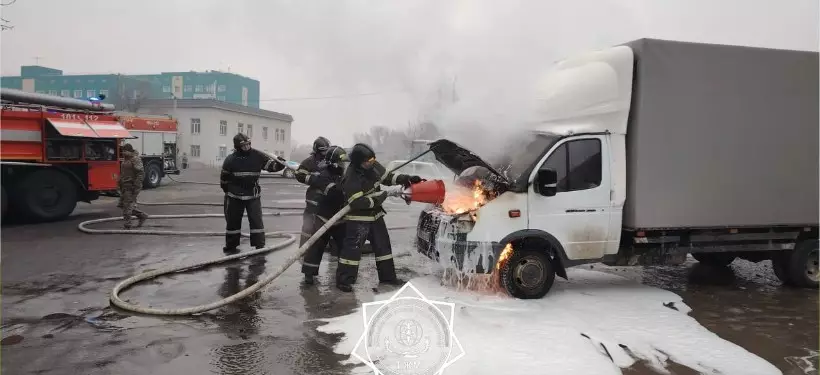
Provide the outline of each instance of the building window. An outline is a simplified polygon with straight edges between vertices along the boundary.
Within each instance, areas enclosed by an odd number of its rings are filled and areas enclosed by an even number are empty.
[[[101,96],[104,95],[107,97],[109,93],[109,90],[100,90],[99,93]]]
[[[285,129],[280,129],[280,134],[281,142],[284,143],[285,143],[286,139]]]
[[[275,139],[274,137],[275,142],[278,142],[279,140],[279,129],[277,129],[279,128],[275,129]]]
[[[192,90],[192,86],[190,85],[184,85],[184,92],[191,92]]]
[[[221,158],[222,159],[226,157],[227,153],[227,147],[225,146],[219,146],[219,158]]]
[[[58,93],[58,91],[56,90],[49,90],[48,93],[50,95],[56,96]]]
[[[218,85],[217,91],[220,92],[225,92],[226,90],[226,86],[224,85]]]
[[[247,127],[247,134],[249,138],[252,138],[253,136],[253,126],[252,124],[248,124]]]
[[[227,121],[223,120],[220,120],[220,124],[219,131],[221,136],[226,136],[227,134]]]
[[[164,86],[162,86],[162,91],[165,93],[170,93],[171,91],[171,87],[166,85]]]
[[[209,93],[214,93],[214,91],[215,89],[213,85],[207,85],[205,88],[206,92]]]
[[[87,98],[91,98],[96,96],[96,90],[86,90]]]
[[[196,85],[195,88],[195,92],[199,93],[203,91],[203,85]]]
[[[262,135],[264,140],[267,140],[268,138],[268,127],[264,126],[262,129]]]
[[[108,81],[105,79],[101,79],[101,83],[105,83]]]
[[[63,97],[70,97],[70,90],[65,89],[61,90],[61,95]]]
[[[190,151],[191,157],[200,157],[200,146],[198,145],[191,145],[190,147]]]
[[[193,118],[190,120],[191,130],[191,134],[200,134],[201,122],[199,118]]]
[[[82,96],[82,90],[74,90],[73,95],[74,98],[81,98]]]
[[[237,132],[238,133],[244,133],[244,124],[242,123],[238,123]]]

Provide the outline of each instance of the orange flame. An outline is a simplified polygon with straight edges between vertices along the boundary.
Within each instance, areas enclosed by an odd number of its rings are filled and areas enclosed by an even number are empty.
[[[496,264],[496,269],[499,270],[502,265],[511,257],[513,252],[513,248],[511,243],[508,243],[504,248],[499,256],[499,258]]]
[[[485,190],[480,180],[475,180],[472,189],[448,189],[448,193],[442,206],[445,212],[452,214],[461,214],[474,211],[487,203],[490,192]]]

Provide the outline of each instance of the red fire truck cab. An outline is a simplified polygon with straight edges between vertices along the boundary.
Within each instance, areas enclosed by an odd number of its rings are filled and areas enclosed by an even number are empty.
[[[116,190],[120,171],[120,142],[132,135],[119,123],[111,105],[75,99],[63,98],[8,89],[1,89],[0,96],[3,100],[0,125],[0,164],[2,176],[2,215],[12,212],[33,221],[50,221],[63,219],[73,212],[78,202],[90,202],[97,199],[101,192]]]

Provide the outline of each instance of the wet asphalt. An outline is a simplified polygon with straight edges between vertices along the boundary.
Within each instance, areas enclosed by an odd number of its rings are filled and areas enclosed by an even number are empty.
[[[337,337],[317,332],[317,319],[341,316],[372,300],[373,294],[391,291],[378,286],[372,255],[364,255],[354,294],[341,293],[332,286],[335,259],[326,253],[316,286],[302,286],[298,263],[286,271],[266,293],[195,317],[164,317],[142,316],[111,308],[107,296],[116,282],[142,271],[197,262],[222,256],[223,238],[132,235],[90,235],[79,232],[76,225],[82,221],[120,215],[114,198],[104,198],[89,205],[81,203],[73,216],[62,222],[35,225],[7,224],[2,229],[2,374],[164,374],[199,373],[230,374],[348,374],[351,368],[338,363],[347,357],[332,353]],[[816,374],[818,343],[818,291],[782,288],[772,272],[769,262],[753,263],[737,260],[728,268],[712,269],[692,261],[679,267],[611,268],[600,265],[585,266],[621,275],[680,294],[698,321],[713,332],[774,364],[786,374]],[[293,246],[265,255],[148,281],[122,293],[123,299],[154,307],[184,307],[204,304],[240,291],[276,267],[297,248]],[[161,188],[143,191],[140,202],[222,202],[219,186],[175,183],[165,179]],[[432,272],[429,263],[415,254],[412,246],[413,230],[392,230],[391,235],[398,273],[405,279]],[[263,179],[263,205],[299,206],[305,190],[296,181],[276,177]],[[170,230],[224,230],[223,219],[150,220],[145,229]],[[387,219],[389,226],[415,225],[418,208],[390,204]],[[143,206],[148,214],[221,213],[221,207],[173,206]],[[300,216],[267,217],[264,222],[267,230],[299,230]],[[218,181],[216,170],[193,170],[174,178],[195,181]],[[639,365],[624,371],[628,374],[653,374],[650,370]],[[671,366],[672,374],[692,374],[690,369]],[[118,226],[114,223],[96,226],[102,228]],[[241,249],[250,250],[246,238]],[[269,237],[268,244],[282,240]]]

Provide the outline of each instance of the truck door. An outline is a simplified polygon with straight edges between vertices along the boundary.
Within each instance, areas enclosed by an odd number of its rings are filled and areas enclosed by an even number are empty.
[[[601,155],[608,155],[608,146],[604,136],[590,135],[564,139],[554,146],[536,169],[554,169],[558,176],[557,194],[550,197],[542,195],[536,191],[535,184],[530,184],[528,196],[529,228],[548,232],[561,242],[569,259],[600,259],[605,253],[610,217],[610,180],[609,163],[601,163],[610,159]]]

